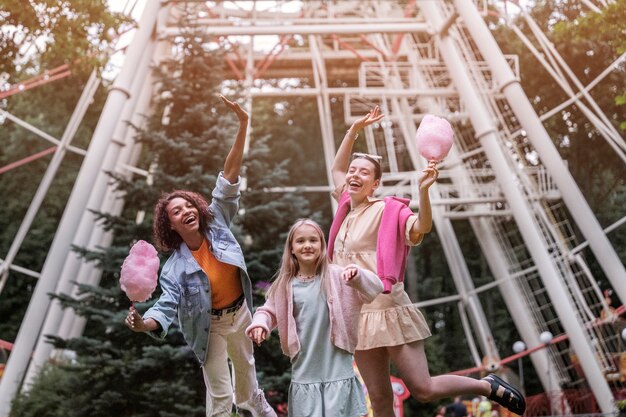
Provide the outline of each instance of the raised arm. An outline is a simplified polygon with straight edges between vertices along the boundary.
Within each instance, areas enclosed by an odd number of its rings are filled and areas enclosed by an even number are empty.
[[[421,235],[430,232],[432,228],[432,212],[429,194],[429,189],[432,184],[434,184],[438,176],[438,172],[435,161],[431,161],[427,167],[423,170],[419,180],[419,205],[418,218],[411,229],[410,234],[411,241],[416,242],[420,239]]]
[[[353,145],[359,131],[365,127],[381,120],[385,116],[381,114],[378,105],[374,109],[361,118],[357,119],[346,133],[335,156],[332,168],[333,181],[335,186],[339,186],[345,182],[345,176],[349,166]]]
[[[231,183],[236,183],[240,173],[242,163],[247,129],[249,117],[245,110],[238,104],[230,101],[220,94],[220,97],[224,104],[235,113],[239,121],[239,126],[236,138],[226,158],[224,166],[224,178]]]

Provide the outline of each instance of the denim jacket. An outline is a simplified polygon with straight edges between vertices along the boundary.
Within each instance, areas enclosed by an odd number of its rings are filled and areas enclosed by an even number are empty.
[[[172,322],[177,318],[184,338],[202,365],[205,361],[208,338],[210,330],[211,290],[208,278],[191,253],[184,241],[172,254],[163,267],[159,278],[162,294],[155,304],[144,314],[143,319],[152,318],[160,324],[162,331],[149,333],[154,337],[164,339]],[[213,190],[210,208],[214,218],[209,224],[205,234],[210,243],[212,253],[218,260],[238,267],[241,282],[248,308],[251,309],[252,303],[251,281],[247,273],[243,254],[239,245],[229,227],[233,218],[237,212],[240,195],[239,189],[240,181],[232,185],[220,172]]]

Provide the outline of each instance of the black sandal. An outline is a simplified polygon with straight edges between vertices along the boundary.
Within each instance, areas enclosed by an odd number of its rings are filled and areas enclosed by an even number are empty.
[[[526,406],[524,397],[521,392],[494,374],[490,374],[482,379],[490,383],[491,391],[488,397],[491,400],[506,408],[516,414],[521,416],[525,412]]]

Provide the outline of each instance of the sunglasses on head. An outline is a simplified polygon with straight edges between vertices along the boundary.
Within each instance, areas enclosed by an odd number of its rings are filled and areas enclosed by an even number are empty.
[[[352,154],[352,159],[363,158],[372,160],[373,162],[380,163],[382,160],[382,156],[371,154],[356,152]]]

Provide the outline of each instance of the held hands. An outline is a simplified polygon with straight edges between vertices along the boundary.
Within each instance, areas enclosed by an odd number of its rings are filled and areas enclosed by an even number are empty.
[[[126,326],[131,330],[135,332],[144,332],[149,330],[146,325],[139,313],[135,310],[134,306],[131,306],[125,321]]]
[[[341,274],[341,276],[345,283],[350,281],[357,276],[358,272],[358,269],[356,265],[352,264],[351,265],[347,265],[344,269]]]
[[[422,172],[418,180],[419,186],[420,191],[428,190],[431,185],[434,184],[438,177],[439,173],[436,167],[436,161],[430,161],[428,165]]]
[[[264,341],[266,340],[267,335],[267,331],[262,327],[255,327],[251,329],[250,329],[248,333],[247,334],[250,339],[258,346]]]
[[[380,110],[379,106],[375,106],[371,111],[364,116],[354,121],[350,129],[355,133],[356,133],[365,127],[379,121],[384,118],[384,114],[380,114]]]
[[[227,98],[220,94],[219,96],[220,98],[228,108],[236,114],[240,122],[247,122],[249,118],[249,116],[245,110],[237,103],[231,101],[227,99]]]

